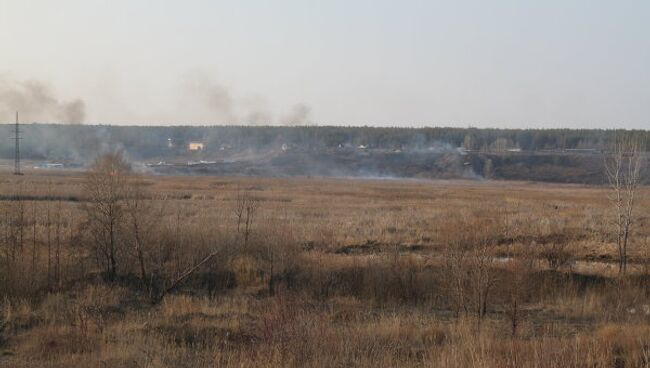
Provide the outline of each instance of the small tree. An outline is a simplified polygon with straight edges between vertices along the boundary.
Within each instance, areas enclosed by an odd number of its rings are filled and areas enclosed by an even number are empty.
[[[452,305],[457,316],[462,312],[475,314],[479,328],[488,310],[490,295],[497,281],[497,274],[494,264],[495,260],[493,255],[491,234],[498,223],[494,221],[483,221],[476,217],[462,217],[451,221],[449,229],[456,229],[457,233],[453,234],[448,240],[444,255],[444,271],[443,278],[452,297]]]
[[[619,255],[619,274],[625,274],[627,267],[627,251],[632,227],[636,221],[635,207],[636,203],[636,193],[641,181],[641,173],[643,166],[643,157],[639,143],[629,138],[622,138],[615,142],[610,153],[605,156],[605,172],[610,188],[609,198],[613,212],[613,223],[616,234],[616,242]]]
[[[37,226],[38,226],[37,203],[36,201],[32,201],[31,222],[32,220],[32,247],[30,275],[30,285],[33,289],[35,287],[37,279],[37,269],[38,249],[37,245],[38,237]]]
[[[493,288],[497,282],[497,276],[494,265],[495,260],[491,250],[491,244],[482,240],[478,240],[471,252],[469,262],[467,266],[468,270],[470,288],[474,310],[476,314],[479,327],[488,310],[488,306],[489,298]]]
[[[154,296],[153,287],[153,267],[147,264],[159,257],[154,257],[153,253],[154,247],[153,233],[159,228],[160,221],[162,217],[162,207],[159,212],[154,206],[154,201],[147,199],[140,183],[134,179],[129,182],[127,189],[127,198],[125,202],[125,227],[129,241],[133,244],[133,252],[138,265],[141,280],[150,297]]]
[[[21,289],[24,275],[24,244],[26,221],[26,209],[25,202],[22,197],[22,184],[17,182],[19,189],[13,196],[12,200],[4,203],[0,206],[0,230],[2,234],[0,241],[0,247],[4,261],[0,271],[5,278],[5,282],[7,290],[18,291]]]
[[[506,313],[510,321],[511,329],[511,337],[514,338],[517,336],[518,327],[523,319],[522,308],[524,303],[530,294],[529,285],[529,281],[531,276],[531,272],[534,268],[534,254],[530,247],[526,247],[520,252],[511,252],[511,259],[506,265],[506,269],[509,273],[508,278],[503,280],[506,287],[505,289],[507,297],[505,307]]]
[[[295,271],[299,253],[298,244],[295,239],[291,223],[287,220],[286,215],[283,219],[268,220],[264,229],[264,236],[260,239],[262,246],[261,250],[263,254],[258,255],[267,263],[268,281],[268,291],[270,296],[275,296],[279,283],[284,282],[289,289],[292,283],[293,271]]]
[[[243,246],[247,246],[252,232],[253,222],[259,205],[259,201],[251,196],[248,192],[238,193],[236,205],[234,212],[237,222],[237,232],[243,236]]]
[[[165,296],[176,289],[186,280],[218,256],[225,254],[225,247],[215,243],[204,255],[192,256],[194,260],[179,268],[179,261],[177,257],[176,261],[177,272],[172,272],[173,267],[166,261],[167,257],[161,247],[162,241],[159,233],[165,233],[165,226],[163,222],[165,215],[164,198],[156,197],[146,192],[138,178],[133,176],[126,182],[123,209],[123,222],[121,227],[125,244],[130,244],[128,253],[135,260],[140,278],[152,304],[156,304],[162,301]],[[177,238],[176,244],[183,235],[183,230],[187,224],[181,222],[180,211],[176,217],[175,233]]]
[[[121,245],[119,228],[122,223],[124,215],[124,202],[127,177],[131,170],[128,163],[121,152],[103,154],[97,158],[91,167],[86,177],[84,188],[88,201],[85,207],[88,221],[88,229],[94,240],[98,261],[102,262],[109,280],[114,280],[118,270],[118,255],[121,251]]]

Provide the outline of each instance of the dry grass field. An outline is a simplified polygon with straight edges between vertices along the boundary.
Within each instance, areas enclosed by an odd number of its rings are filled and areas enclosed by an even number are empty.
[[[125,177],[123,185],[131,195],[117,198],[109,233],[106,216],[83,172],[34,170],[21,177],[0,173],[0,311],[0,367],[560,367],[650,367],[650,187],[637,192],[636,221],[630,237],[628,271],[620,276],[607,188],[600,187],[491,181],[354,180],[313,178]]]

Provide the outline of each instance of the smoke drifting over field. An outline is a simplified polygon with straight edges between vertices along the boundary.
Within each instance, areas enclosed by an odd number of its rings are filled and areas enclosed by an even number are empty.
[[[604,182],[602,149],[606,149],[608,142],[622,132],[588,131],[519,131],[442,128],[411,129],[354,127],[222,126],[171,126],[145,127],[39,124],[24,124],[21,150],[24,160],[62,162],[77,167],[89,164],[98,154],[122,150],[133,163],[159,173],[201,175],[302,176],[367,177],[379,178],[504,179],[567,182],[598,184]],[[0,158],[13,159],[13,144],[0,145]],[[498,148],[506,137],[512,143],[528,149],[505,150]],[[13,133],[13,124],[0,125],[0,136],[10,137]],[[637,131],[628,133],[640,138],[649,133]],[[190,149],[190,143],[201,144],[201,149]],[[572,149],[589,145],[599,149]],[[650,170],[646,170],[645,182],[649,180]],[[536,148],[536,141],[545,144]],[[574,146],[566,146],[566,142],[573,142]]]
[[[80,124],[84,122],[86,115],[86,103],[81,99],[76,99],[69,101],[60,100],[49,86],[40,81],[34,80],[23,81],[15,80],[5,77],[0,77],[0,112],[1,116],[13,116],[14,112],[19,110],[21,116],[21,120],[31,122],[36,121],[53,123]]]
[[[455,146],[416,135],[402,139],[402,143],[396,144],[375,142],[366,132],[358,129],[343,129],[330,136],[327,128],[311,127],[253,127],[237,126],[196,128],[190,127],[163,127],[73,126],[28,124],[23,126],[23,155],[25,159],[62,162],[78,165],[88,165],[98,154],[121,150],[135,163],[149,164],[153,171],[171,174],[287,176],[379,177],[384,178],[417,177],[462,178],[477,177],[471,167],[467,166],[463,156]],[[13,153],[8,144],[0,150],[0,156],[11,158]],[[204,148],[192,151],[188,148],[189,142],[201,142]],[[7,134],[11,134],[12,125],[3,125],[0,130]],[[301,116],[295,117],[305,118],[306,108],[301,107]]]

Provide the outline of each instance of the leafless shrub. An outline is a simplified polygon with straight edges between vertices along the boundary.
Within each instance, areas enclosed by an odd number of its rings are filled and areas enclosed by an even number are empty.
[[[452,304],[457,316],[462,312],[474,314],[477,318],[478,324],[480,325],[488,310],[490,294],[498,280],[494,265],[496,260],[492,250],[493,242],[490,229],[501,226],[499,222],[490,219],[484,220],[468,217],[460,217],[454,221],[453,227],[458,231],[447,244],[444,255],[444,267],[445,282],[452,298]],[[503,219],[497,215],[494,219]]]
[[[118,271],[118,261],[124,250],[124,241],[119,230],[124,218],[124,201],[126,194],[126,185],[130,168],[128,163],[121,152],[116,152],[103,155],[97,158],[87,174],[84,189],[88,201],[85,206],[88,222],[88,229],[93,239],[97,256],[98,263],[102,265],[109,280],[114,280]]]
[[[604,275],[562,269],[564,251],[577,258],[596,243],[604,253],[611,250],[592,240],[584,213],[600,211],[605,205],[598,189],[509,183],[449,186],[419,184],[326,182],[267,179],[244,247],[245,205],[240,221],[221,205],[236,197],[242,179],[225,178],[216,192],[211,178],[147,178],[151,185],[140,185],[141,178],[128,173],[120,201],[121,215],[118,228],[117,282],[106,282],[95,274],[106,269],[101,261],[97,267],[89,258],[97,253],[94,238],[88,238],[87,204],[43,199],[77,197],[85,200],[77,173],[24,177],[35,182],[34,197],[23,197],[25,231],[22,248],[15,200],[0,201],[0,294],[3,347],[0,365],[10,367],[38,366],[259,367],[301,366],[508,367],[568,367],[645,366],[648,360],[647,319],[650,312],[646,276],[631,266],[626,276],[613,280]],[[629,244],[641,245],[648,234],[640,216]],[[47,244],[50,248],[51,287],[47,287]],[[359,252],[334,252],[352,244]],[[12,281],[7,278],[7,259],[14,269]],[[223,283],[232,290],[213,289],[213,283]],[[648,200],[638,195],[638,213]],[[317,245],[303,251],[300,244],[310,241]],[[545,270],[547,264],[556,266],[559,272]],[[9,185],[0,174],[0,189]],[[515,188],[504,195],[503,185]],[[634,249],[635,262],[643,255]],[[228,280],[236,274],[236,285]]]
[[[535,252],[531,249],[526,249],[521,252],[512,252],[510,258],[506,264],[506,269],[508,273],[507,277],[503,280],[506,297],[505,310],[510,321],[511,335],[513,339],[517,336],[518,328],[524,318],[522,312],[522,308],[527,300],[529,293],[531,273],[534,267]]]
[[[259,205],[259,200],[251,196],[248,191],[238,192],[234,213],[236,217],[237,225],[237,231],[243,238],[243,245],[247,247],[253,228],[253,224]]]
[[[639,143],[630,137],[620,137],[613,145],[611,152],[605,158],[605,172],[610,188],[609,198],[612,208],[612,220],[615,231],[616,240],[619,256],[619,274],[625,274],[627,270],[628,245],[632,226],[637,222],[636,206],[638,202],[637,193],[641,180],[641,175],[644,164],[644,154]]]
[[[562,267],[570,264],[573,258],[573,254],[567,249],[569,243],[563,242],[552,242],[545,244],[541,245],[541,249],[539,252],[539,256],[544,260],[545,260],[548,266],[551,270],[556,271]]]
[[[163,201],[154,201],[146,197],[143,187],[136,178],[131,178],[126,189],[125,214],[126,215],[125,228],[128,240],[132,245],[132,251],[137,263],[141,280],[150,298],[154,298],[154,289],[153,284],[156,274],[162,272],[155,267],[160,263],[155,261],[161,258],[161,254],[155,254],[159,249],[156,245],[156,240],[154,235],[160,228],[163,215],[163,207],[155,205]]]

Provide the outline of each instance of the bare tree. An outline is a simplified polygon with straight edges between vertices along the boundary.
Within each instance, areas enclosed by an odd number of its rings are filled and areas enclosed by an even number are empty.
[[[119,229],[124,217],[124,201],[127,177],[130,172],[129,165],[121,152],[115,152],[102,155],[96,159],[86,177],[84,188],[88,201],[85,207],[88,219],[88,227],[95,243],[95,247],[98,257],[102,261],[109,280],[114,280],[118,270],[118,255],[121,251],[121,243]]]
[[[52,182],[48,181],[48,199],[46,202],[46,224],[45,222],[46,230],[47,257],[47,282],[48,288],[51,284],[52,267],[51,244],[51,208],[49,199],[51,196],[51,183]]]
[[[647,276],[650,276],[650,236],[646,236],[643,243],[643,252],[645,260],[643,263],[644,274]],[[647,285],[648,289],[648,292],[650,292],[650,284]]]
[[[479,327],[488,310],[488,305],[490,294],[497,282],[497,277],[494,265],[495,260],[491,250],[491,244],[479,238],[472,250],[468,265],[468,272],[470,284],[470,289],[473,303],[473,307],[476,314]]]
[[[160,223],[163,216],[163,206],[155,206],[157,201],[144,192],[142,185],[135,177],[129,183],[127,189],[127,196],[125,212],[127,220],[126,227],[130,241],[133,243],[133,250],[138,266],[141,280],[151,299],[154,295],[153,284],[153,278],[157,264],[156,260],[160,258],[160,255],[154,256],[156,242],[154,238],[154,234],[160,227]]]
[[[467,299],[466,292],[467,277],[465,265],[468,251],[462,243],[458,242],[448,242],[444,252],[444,264],[442,276],[448,291],[451,295],[451,303],[456,319],[460,316],[461,312],[467,311]]]
[[[0,240],[0,249],[2,249],[4,258],[4,264],[0,269],[0,276],[5,278],[7,290],[15,291],[19,291],[22,286],[21,283],[26,280],[24,271],[25,259],[24,245],[25,241],[26,213],[26,207],[23,195],[22,183],[19,182],[15,184],[19,190],[12,195],[12,200],[2,203],[0,206],[1,213],[0,218],[0,225],[2,230],[3,236]]]
[[[287,288],[291,288],[293,272],[295,270],[299,255],[298,244],[295,240],[292,226],[285,213],[282,218],[272,219],[268,219],[265,224],[263,242],[262,257],[268,266],[268,291],[270,296],[274,296],[280,284],[284,282]]]
[[[37,202],[33,200],[32,205],[32,250],[31,271],[31,286],[33,287],[36,285],[37,269],[38,249],[37,244],[38,239],[37,228],[38,223],[37,206]]]
[[[238,194],[236,206],[234,211],[237,222],[237,232],[243,236],[243,246],[247,246],[252,232],[253,222],[259,205],[259,201],[251,196],[248,192],[241,192]]]
[[[511,328],[511,337],[515,339],[520,324],[524,317],[522,311],[522,307],[530,292],[528,286],[530,278],[534,265],[534,252],[528,246],[520,252],[511,252],[510,260],[506,265],[506,269],[509,273],[508,277],[504,281],[506,288],[506,293],[507,297],[505,307],[506,313],[510,320]]]
[[[490,294],[498,280],[494,264],[495,260],[492,249],[492,240],[488,235],[493,233],[493,227],[497,224],[487,221],[481,221],[477,218],[469,218],[464,217],[450,221],[450,227],[459,230],[454,234],[448,235],[447,244],[444,260],[444,277],[448,289],[452,296],[452,303],[457,317],[461,312],[475,314],[479,328],[487,312]]]
[[[25,202],[22,197],[23,188],[21,182],[20,187],[20,191],[16,205],[16,216],[15,220],[16,232],[16,241],[17,249],[20,254],[19,268],[18,273],[19,271],[22,275],[24,271],[22,267],[24,266],[24,243],[26,223],[26,207]]]
[[[162,220],[165,216],[164,198],[154,197],[143,189],[142,183],[138,182],[138,178],[132,177],[127,181],[124,193],[123,223],[120,229],[124,232],[123,236],[127,241],[132,243],[132,253],[135,259],[141,280],[148,294],[150,302],[154,304],[161,302],[165,295],[173,291],[217,256],[224,254],[224,247],[213,246],[207,254],[182,266],[178,250],[173,256],[174,260],[173,265],[164,261],[170,257],[165,256],[161,246],[162,240],[158,235],[164,228]],[[175,238],[174,242],[178,248],[187,224],[182,222],[180,211],[176,214],[174,229]]]
[[[66,255],[68,256],[67,265],[74,264],[74,269],[67,268],[64,276],[69,277],[70,271],[76,271],[78,276],[85,275],[85,264],[83,255],[76,251],[75,247],[78,247],[79,237],[78,228],[76,224],[75,213],[75,208],[71,205],[66,213],[68,230],[67,241],[67,249]]]
[[[12,267],[10,246],[11,242],[10,229],[10,218],[9,214],[10,212],[6,205],[3,202],[0,206],[0,211],[3,211],[0,215],[0,225],[2,228],[2,235],[0,243],[2,254],[3,267],[0,267],[0,293],[4,292],[8,292],[12,283]]]
[[[57,203],[56,212],[57,210],[58,215],[56,219],[55,235],[56,243],[54,263],[54,278],[58,289],[61,285],[61,239],[62,217],[63,216],[61,203],[60,199]]]
[[[627,251],[632,227],[636,221],[636,215],[635,211],[637,190],[641,182],[641,173],[643,166],[643,154],[639,143],[631,138],[627,137],[617,139],[613,146],[611,151],[605,158],[605,172],[610,188],[609,198],[613,212],[613,223],[616,234],[616,240],[619,256],[619,274],[625,274],[627,270]]]

